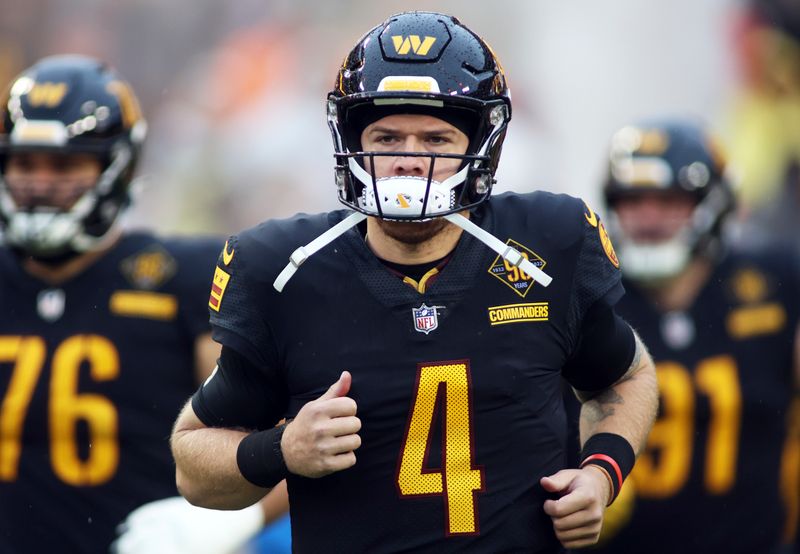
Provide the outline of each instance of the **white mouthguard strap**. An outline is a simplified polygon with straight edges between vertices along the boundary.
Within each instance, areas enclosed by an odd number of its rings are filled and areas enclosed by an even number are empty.
[[[323,233],[307,245],[298,248],[290,255],[290,261],[274,281],[273,286],[278,292],[282,291],[286,284],[296,271],[309,257],[329,244],[348,230],[368,217],[364,214],[359,212],[354,212],[334,226]]]
[[[501,256],[511,265],[519,268],[543,286],[548,286],[553,279],[537,267],[512,246],[507,245],[466,218],[458,214],[448,214],[443,217],[475,237]],[[309,257],[329,244],[345,232],[365,219],[366,215],[359,212],[354,212],[337,224],[326,231],[310,243],[295,250],[290,257],[290,261],[274,281],[273,287],[281,293],[286,284],[298,269]]]
[[[449,214],[442,216],[447,220],[472,235],[494,251],[496,252],[511,265],[519,268],[543,286],[546,287],[551,283],[552,278],[528,260],[517,250],[511,246],[504,243],[465,217],[459,214]]]

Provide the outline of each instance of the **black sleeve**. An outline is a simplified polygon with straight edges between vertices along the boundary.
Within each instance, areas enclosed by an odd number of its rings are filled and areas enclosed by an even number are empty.
[[[257,367],[273,367],[277,365],[277,355],[271,331],[263,315],[269,311],[269,305],[263,297],[263,289],[272,285],[264,283],[255,262],[259,252],[247,252],[239,237],[229,237],[218,259],[214,274],[208,306],[213,339],[218,342],[233,349],[244,356]]]
[[[630,366],[634,358],[636,345],[633,330],[606,302],[600,301],[590,308],[583,320],[577,348],[562,370],[563,377],[576,389],[582,391],[598,391],[607,388],[621,378]]]
[[[227,346],[223,346],[217,367],[212,375],[199,389],[192,398],[192,408],[200,420],[208,427],[236,427],[251,430],[260,430],[272,428],[285,414],[288,403],[287,389],[283,379],[279,372],[255,366],[249,359]]]
[[[584,204],[585,211],[581,216],[583,232],[571,288],[569,315],[569,329],[573,354],[580,342],[581,336],[586,329],[584,321],[589,311],[599,305],[613,306],[624,294],[618,260],[604,225],[592,210]]]

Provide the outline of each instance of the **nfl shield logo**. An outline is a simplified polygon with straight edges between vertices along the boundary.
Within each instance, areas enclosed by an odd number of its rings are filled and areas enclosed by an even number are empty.
[[[438,327],[438,319],[437,306],[428,307],[424,302],[419,308],[412,309],[412,313],[414,321],[415,330],[426,334],[427,335]]]
[[[48,322],[53,322],[57,320],[63,315],[65,307],[65,294],[63,290],[59,289],[45,289],[38,294],[37,301],[37,310],[41,318]]]

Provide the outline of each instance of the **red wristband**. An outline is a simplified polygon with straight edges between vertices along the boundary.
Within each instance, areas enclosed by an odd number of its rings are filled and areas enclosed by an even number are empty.
[[[617,489],[621,488],[623,481],[622,471],[617,463],[614,459],[607,455],[597,453],[599,454],[593,454],[584,459],[581,464],[581,468],[593,460],[601,460],[606,462],[611,465],[615,475],[617,479]]]
[[[622,436],[610,433],[600,433],[589,438],[583,448],[580,465],[581,469],[588,464],[595,464],[604,470],[611,479],[612,488],[609,505],[613,502],[619,493],[625,479],[632,469],[635,461],[635,453],[629,442]]]

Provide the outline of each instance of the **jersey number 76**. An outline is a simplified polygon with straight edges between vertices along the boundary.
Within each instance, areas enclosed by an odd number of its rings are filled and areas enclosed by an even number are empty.
[[[51,466],[55,474],[64,482],[71,485],[99,485],[112,478],[118,466],[119,446],[117,439],[118,414],[115,405],[107,398],[98,394],[78,393],[77,386],[81,367],[85,362],[94,381],[114,380],[119,375],[119,358],[116,348],[108,339],[97,335],[74,335],[64,340],[53,352],[48,392],[48,416]],[[40,336],[0,336],[0,364],[13,364],[11,378],[0,408],[0,481],[10,482],[17,478],[22,447],[22,433],[24,422],[47,356],[45,341]],[[88,430],[91,447],[85,460],[81,457],[77,437],[78,424],[82,420]]]

